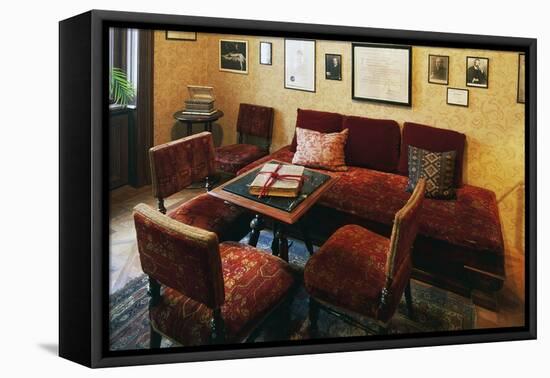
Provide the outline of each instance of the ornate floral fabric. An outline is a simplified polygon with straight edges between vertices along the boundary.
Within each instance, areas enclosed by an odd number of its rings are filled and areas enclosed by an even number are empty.
[[[336,231],[308,261],[304,271],[304,283],[307,290],[313,296],[330,303],[369,316],[376,317],[381,292],[387,282],[385,273],[389,247],[389,240],[362,227],[355,225],[347,225]]]
[[[171,218],[179,222],[213,232],[218,236],[219,240],[234,240],[244,236],[249,229],[248,225],[251,218],[251,215],[240,208],[208,194],[201,194],[183,204],[167,214]]]
[[[255,145],[247,144],[234,144],[232,145],[223,146],[216,149],[216,162],[218,170],[234,174],[247,165],[267,155],[268,152]]]
[[[222,316],[225,322],[227,342],[237,341],[251,331],[255,324],[260,320],[277,304],[283,299],[287,292],[293,284],[294,280],[288,264],[279,258],[260,251],[250,246],[236,243],[229,242],[219,244],[222,265],[225,290],[225,302],[221,308]],[[162,302],[152,310],[150,316],[154,327],[163,334],[178,341],[184,345],[199,345],[208,343],[210,336],[210,322],[212,318],[212,310],[206,306],[191,299],[171,288],[164,289]]]
[[[456,151],[440,152],[432,152],[418,148],[413,146],[409,146],[408,153],[408,161],[409,179],[406,191],[412,192],[420,178],[426,178],[426,192],[425,196],[428,198],[441,199],[454,199],[456,194],[453,181]]]
[[[277,160],[291,164],[294,153],[290,150],[290,146],[286,146],[274,152],[269,155],[255,161],[239,170],[236,175],[240,175],[245,172],[253,169],[261,165],[270,160]]]
[[[269,107],[240,103],[237,124],[237,131],[243,134],[251,135],[268,139],[271,139],[273,119],[273,108]]]
[[[157,198],[165,198],[180,191],[191,184],[192,182],[199,181],[216,172],[214,148],[211,132],[203,132],[191,136],[153,147],[149,150],[149,154],[152,174],[152,180],[153,196]]]
[[[218,251],[218,240],[214,233],[206,231],[174,221],[157,211],[141,203],[134,210],[134,219],[140,260],[143,271],[163,284],[184,293],[188,296],[211,307],[216,307],[222,304],[224,300],[224,291],[221,260]]]
[[[303,165],[309,167],[327,169],[333,171],[343,171],[347,170],[344,151],[348,134],[348,129],[342,131],[338,133],[322,133],[315,131],[300,128],[296,128],[297,142],[297,149],[292,160],[293,164]]]
[[[335,113],[303,109],[298,109],[297,111],[296,128],[300,128],[317,131],[323,133],[329,133],[340,132],[342,129],[343,116],[339,113]],[[290,150],[295,153],[297,144],[297,136],[295,134],[290,146]]]
[[[467,184],[456,190],[456,199],[452,201],[443,201],[426,198],[420,216],[419,234],[462,247],[500,254],[504,254],[504,247],[498,208],[494,192]],[[373,222],[392,225],[394,216],[405,204],[411,195],[405,191],[408,178],[397,174],[382,172],[370,169],[350,166],[346,172],[337,172],[339,179],[319,200],[319,204],[347,213],[352,214]],[[293,152],[287,146],[243,168],[237,174],[241,174],[274,158],[284,162],[292,162]]]

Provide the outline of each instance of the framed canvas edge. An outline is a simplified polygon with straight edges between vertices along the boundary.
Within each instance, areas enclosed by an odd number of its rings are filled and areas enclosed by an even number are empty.
[[[92,246],[92,259],[86,262],[88,266],[75,274],[91,275],[88,284],[91,294],[91,311],[90,324],[80,330],[84,336],[88,331],[91,336],[90,359],[78,360],[61,352],[64,347],[60,344],[60,356],[91,367],[99,367],[240,358],[298,354],[340,352],[346,351],[425,346],[536,339],[537,335],[536,303],[536,204],[537,200],[536,185],[536,92],[537,40],[526,38],[494,37],[481,36],[496,44],[495,50],[501,45],[507,48],[506,41],[526,52],[526,110],[525,115],[526,141],[525,145],[526,191],[526,245],[526,288],[525,318],[528,325],[518,330],[495,329],[500,332],[484,333],[481,329],[472,335],[461,335],[405,338],[331,344],[321,344],[264,348],[260,345],[246,350],[230,350],[193,353],[182,352],[126,356],[107,356],[102,349],[106,338],[102,313],[105,304],[102,280],[103,260],[105,234],[102,230],[105,203],[101,199],[106,172],[102,169],[105,162],[102,158],[105,145],[101,129],[104,114],[102,106],[106,100],[101,88],[105,84],[101,77],[102,67],[101,28],[108,22],[127,23],[133,25],[146,25],[151,19],[154,25],[171,24],[177,19],[184,23],[191,19],[197,25],[218,25],[221,19],[107,11],[90,11],[91,19],[91,35],[92,55],[90,63],[91,75],[90,89],[92,97],[89,120],[93,133],[89,135],[93,162],[90,168],[92,176],[91,191],[100,190],[88,198],[73,196],[74,200],[84,201],[93,205],[90,210]],[[288,31],[295,31],[299,24],[269,23],[269,28],[276,24]],[[69,98],[65,103],[60,102],[60,108],[80,103],[79,98]],[[465,43],[469,35],[459,35],[452,38],[451,43]],[[62,149],[62,125],[64,121],[60,115],[60,154]],[[60,176],[60,188],[70,183]],[[335,26],[334,30],[345,34],[345,30]],[[244,21],[248,28],[256,22]],[[236,27],[232,20],[222,20]],[[424,33],[424,43],[431,33]],[[448,34],[434,33],[442,37]],[[60,57],[68,52],[60,51]],[[312,25],[304,24],[305,30]],[[65,325],[60,324],[60,332]],[[70,234],[62,237],[71,238]],[[373,29],[375,34],[379,29]],[[62,307],[60,297],[60,312]],[[60,255],[62,247],[60,242]]]

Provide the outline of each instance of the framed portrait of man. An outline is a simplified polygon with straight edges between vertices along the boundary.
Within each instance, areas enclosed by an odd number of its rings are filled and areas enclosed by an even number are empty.
[[[342,65],[341,67],[342,56],[338,54],[325,54],[325,78],[328,80],[342,80]]]
[[[448,85],[449,71],[449,56],[435,55],[429,55],[428,64],[428,83]]]
[[[228,40],[220,39],[219,44],[219,70],[243,74],[248,74],[248,41],[240,40]]]
[[[481,57],[467,57],[466,60],[467,69],[466,70],[466,85],[472,87],[488,88],[488,79],[489,59]]]

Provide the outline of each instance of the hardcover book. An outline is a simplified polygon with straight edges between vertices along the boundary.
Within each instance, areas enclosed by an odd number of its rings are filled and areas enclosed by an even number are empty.
[[[262,168],[256,177],[250,185],[249,190],[250,194],[257,195],[263,194],[268,196],[291,197],[295,197],[299,195],[302,186],[304,167],[296,165],[283,165],[275,163],[267,163]]]

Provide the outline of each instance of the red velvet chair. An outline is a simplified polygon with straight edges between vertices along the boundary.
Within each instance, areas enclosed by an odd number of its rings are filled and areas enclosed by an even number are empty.
[[[184,189],[194,182],[206,180],[207,191],[210,187],[210,179],[216,172],[212,134],[208,132],[203,132],[191,136],[153,147],[149,151],[151,169],[153,196],[158,200],[158,210],[165,215],[166,211],[164,204],[164,199]],[[180,222],[215,232],[220,240],[240,240],[249,230],[248,225],[252,216],[239,208],[205,193],[193,198],[167,214],[170,217]]]
[[[216,161],[218,169],[224,172],[230,173],[234,175],[245,166],[268,154],[271,142],[274,108],[248,104],[240,103],[237,125],[237,131],[239,135],[239,143],[220,147],[216,149]],[[258,139],[265,145],[261,147],[250,143],[251,137]]]
[[[347,319],[359,325],[349,313],[362,315],[374,319],[385,330],[395,311],[404,292],[410,317],[412,314],[412,303],[410,287],[410,278],[412,266],[410,253],[417,233],[419,221],[419,212],[422,206],[426,184],[425,180],[421,178],[406,205],[396,213],[390,240],[357,225],[347,225],[337,230],[307,262],[304,273],[305,286],[310,295],[310,320],[312,335],[317,331],[317,320],[320,307],[324,307],[331,312],[335,312]]]
[[[151,329],[151,348],[160,348],[161,334],[183,345],[203,345],[209,343],[242,342],[276,305],[284,300],[294,281],[289,265],[281,259],[250,246],[232,242],[219,243],[215,233],[178,222],[143,204],[134,207],[134,219],[139,253],[142,269],[149,276],[151,300],[149,306]]]

